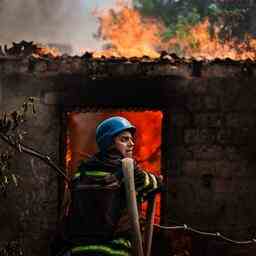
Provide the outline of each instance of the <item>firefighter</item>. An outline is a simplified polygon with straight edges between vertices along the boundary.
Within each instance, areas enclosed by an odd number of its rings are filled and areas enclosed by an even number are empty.
[[[127,212],[121,164],[122,159],[128,157],[133,158],[134,143],[134,135],[137,129],[126,118],[115,116],[105,120],[98,125],[96,129],[96,141],[99,148],[99,152],[89,159],[81,162],[73,178],[71,189],[71,202],[66,220],[65,233],[65,239],[68,245],[64,253],[58,254],[65,256],[73,255],[78,256],[105,256],[110,255],[123,256],[127,256],[131,255],[131,238],[132,234]],[[151,192],[159,188],[162,182],[162,177],[150,173],[140,169],[135,162],[134,172],[135,184],[137,199],[140,202]]]

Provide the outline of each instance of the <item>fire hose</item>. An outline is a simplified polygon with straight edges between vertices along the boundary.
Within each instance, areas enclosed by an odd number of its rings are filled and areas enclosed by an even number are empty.
[[[126,158],[122,160],[122,166],[124,178],[126,194],[127,202],[127,207],[129,212],[129,216],[131,221],[133,233],[132,243],[133,255],[138,256],[149,256],[151,251],[152,240],[153,232],[153,224],[156,204],[155,195],[152,194],[148,199],[147,219],[144,237],[144,249],[143,246],[143,241],[139,221],[138,207],[137,205],[135,185],[134,178],[134,162],[132,158]]]

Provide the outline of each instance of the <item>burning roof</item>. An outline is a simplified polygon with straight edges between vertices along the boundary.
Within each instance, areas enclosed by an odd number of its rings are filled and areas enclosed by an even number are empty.
[[[70,56],[65,54],[61,55],[60,51],[55,48],[43,47],[32,42],[23,41],[19,43],[13,43],[13,46],[9,48],[5,46],[4,48],[0,47],[0,68],[2,74],[17,73],[34,73],[42,75],[67,74],[76,73],[85,75],[93,79],[103,79],[111,77],[121,77],[125,78],[130,76],[143,77],[176,76],[189,78],[195,76],[204,76],[202,75],[223,77],[227,76],[250,75],[255,75],[255,61],[250,59],[242,60],[233,60],[229,58],[224,59],[204,60],[204,61],[193,58],[181,58],[174,54],[170,54],[164,51],[160,52],[159,58],[152,58],[148,56],[134,57],[124,57],[111,56],[107,57],[103,56],[95,58],[94,53],[86,52],[81,56]]]
[[[110,43],[108,49],[94,54],[95,57],[102,56],[120,56],[130,57],[134,56],[141,57],[144,55],[150,56],[152,58],[160,58],[160,51],[173,52],[178,47],[181,51],[181,56],[188,59],[193,58],[197,60],[205,60],[224,59],[229,58],[233,60],[256,60],[256,39],[248,35],[243,42],[238,42],[234,39],[222,42],[218,36],[220,28],[216,26],[213,27],[213,34],[209,30],[210,26],[209,19],[205,18],[202,22],[190,27],[189,31],[184,32],[184,35],[176,36],[163,40],[161,36],[166,29],[163,23],[156,19],[142,17],[138,11],[130,7],[123,5],[119,11],[111,11],[97,13],[100,23],[100,27],[98,37],[103,39]]]
[[[90,54],[86,48],[80,49],[80,53],[86,57],[92,57],[96,59],[120,59],[118,60],[135,59],[141,61],[152,61],[165,58],[172,61],[180,59],[184,60],[211,61],[218,59],[224,60],[229,59],[237,61],[255,61],[256,57],[256,39],[247,34],[242,42],[236,39],[222,40],[219,36],[220,26],[210,24],[208,17],[197,23],[186,28],[188,31],[182,35],[176,34],[171,37],[163,39],[163,34],[166,28],[163,22],[155,18],[142,16],[140,12],[123,1],[119,1],[118,8],[108,10],[94,11],[94,14],[98,19],[100,25],[98,32],[95,37],[104,42],[105,44],[102,50],[98,51],[93,50]],[[33,55],[33,57],[60,57],[61,51],[56,47],[49,47],[29,42],[23,41],[17,44],[13,43],[13,47],[0,49],[0,55],[23,56]],[[175,51],[179,58],[173,54]],[[179,48],[178,54],[177,47]]]
[[[192,60],[201,61],[213,61],[217,59],[223,60],[228,59],[239,61],[255,61],[256,57],[256,39],[249,35],[245,36],[243,41],[232,38],[223,40],[220,36],[221,24],[213,25],[208,16],[199,22],[186,27],[185,33],[175,33],[170,37],[163,38],[163,34],[168,30],[163,20],[142,15],[139,9],[133,8],[133,4],[127,4],[127,1],[119,0],[117,5],[112,9],[94,11],[94,15],[98,18],[99,24],[99,30],[95,37],[104,43],[103,49],[99,51],[91,50],[87,49],[85,44],[83,49],[80,49],[80,54],[85,56],[103,60],[110,60],[117,59],[121,61],[133,61],[135,60],[141,62],[167,59],[171,61],[179,61],[178,59],[190,61]],[[33,55],[33,57],[48,58],[60,57],[61,51],[55,47],[48,47],[28,42],[23,41],[18,44],[13,43],[11,48],[0,49],[0,56],[16,56],[21,57]],[[175,53],[180,57],[178,58],[170,53]],[[84,24],[80,24],[82,29]],[[162,52],[169,53],[164,55]],[[72,45],[73,47],[78,48],[77,46]],[[209,31],[211,26],[211,32]]]

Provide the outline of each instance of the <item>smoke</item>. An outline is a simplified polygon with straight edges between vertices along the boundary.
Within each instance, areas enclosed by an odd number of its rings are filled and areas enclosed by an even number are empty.
[[[94,38],[93,34],[97,32],[98,27],[97,18],[91,14],[94,8],[108,5],[113,3],[113,0],[101,0],[100,2],[95,0],[23,0],[0,0],[0,44],[9,44],[13,42],[19,42],[23,40],[36,42],[45,44],[50,43],[65,44],[70,45],[73,49],[74,53],[78,53],[80,48],[91,50],[96,50],[101,48],[101,43]]]

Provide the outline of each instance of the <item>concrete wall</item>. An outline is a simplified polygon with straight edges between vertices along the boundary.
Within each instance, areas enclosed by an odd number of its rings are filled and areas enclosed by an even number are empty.
[[[207,64],[193,75],[193,64],[149,63],[92,62],[87,63],[78,58],[73,61],[67,60],[52,62],[41,60],[10,60],[0,63],[0,97],[1,111],[11,111],[17,109],[27,97],[35,97],[36,101],[37,114],[30,117],[23,129],[28,132],[24,140],[25,144],[45,154],[49,154],[56,163],[62,164],[63,125],[61,119],[64,111],[85,109],[93,111],[100,109],[158,109],[164,112],[163,163],[167,185],[167,192],[163,197],[163,221],[168,225],[174,222],[185,223],[193,227],[212,232],[220,232],[235,239],[247,240],[254,235],[256,228],[255,222],[256,212],[254,201],[256,172],[255,171],[255,144],[256,106],[255,71],[254,67],[249,69],[238,63],[234,65],[229,64],[223,65]],[[25,255],[47,255],[50,237],[55,227],[58,212],[59,194],[58,179],[54,170],[38,159],[22,154],[16,154],[13,171],[21,177],[19,188],[10,188],[7,198],[0,198],[0,242],[20,240],[25,249]],[[255,255],[255,247],[239,249],[217,241],[198,238],[192,235],[195,255]],[[5,147],[1,140],[0,148]]]
[[[13,185],[9,186],[6,198],[0,196],[0,244],[2,245],[7,242],[15,241],[23,247],[24,251],[24,255],[48,255],[48,246],[50,236],[55,228],[56,224],[58,209],[58,180],[54,171],[42,161],[23,153],[16,153],[14,159],[11,169],[19,178],[18,188]],[[58,163],[60,159],[59,146],[60,148],[60,129],[59,114],[55,106],[46,105],[41,100],[41,91],[48,83],[42,80],[34,78],[30,76],[9,76],[1,79],[2,98],[1,105],[1,111],[11,112],[20,108],[25,100],[30,96],[35,97],[36,103],[36,115],[29,115],[26,122],[21,128],[27,133],[24,137],[24,144],[33,148],[38,151],[51,156],[54,161]],[[1,150],[6,149],[7,145],[1,140],[0,145]]]
[[[254,220],[256,216],[255,199],[256,188],[255,184],[256,178],[256,162],[255,158],[256,152],[255,148],[256,140],[255,132],[256,122],[256,104],[255,100],[256,92],[254,79],[246,77],[226,78],[215,78],[206,79],[198,79],[188,82],[184,92],[183,108],[174,112],[169,112],[172,131],[169,140],[172,149],[170,153],[170,171],[168,175],[168,212],[169,222],[185,223],[202,231],[217,232],[237,240],[249,240],[255,236],[256,225]],[[193,235],[194,245],[199,242],[195,255],[255,255],[256,247],[233,247],[228,244],[205,239],[201,240],[199,236]]]

